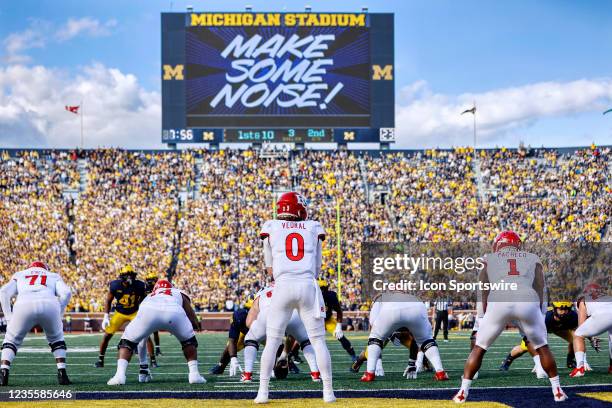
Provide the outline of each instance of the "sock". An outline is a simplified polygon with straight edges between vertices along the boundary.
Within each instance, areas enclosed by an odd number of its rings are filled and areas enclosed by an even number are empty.
[[[15,357],[15,352],[11,349],[7,347],[7,348],[2,349],[1,355],[0,359],[3,361],[7,361],[10,363],[12,362]]]
[[[187,366],[188,364],[189,374],[199,374],[198,365],[198,361],[196,360],[191,360],[187,362]]]
[[[534,363],[535,365],[536,371],[544,371],[541,365],[540,358],[540,356],[539,355],[535,355],[533,358]]]
[[[264,383],[268,384],[276,359],[276,353],[280,344],[282,340],[280,336],[278,337],[267,336],[267,341],[261,356],[260,365],[260,390],[263,385],[264,380],[269,380]],[[267,384],[266,387],[267,390]]]
[[[343,348],[349,355],[354,356],[355,356],[355,352],[350,342],[346,337],[346,336],[341,337],[339,340]]]
[[[127,360],[123,359],[118,359],[117,362],[117,370],[116,375],[120,377],[125,377],[126,375],[126,371],[129,363]]]
[[[322,336],[311,337],[311,345],[314,351],[316,359],[315,359],[321,374],[321,378],[323,383],[323,389],[331,390],[332,386],[332,377],[331,358],[325,341],[325,337],[323,334]]]
[[[312,346],[310,344],[305,347],[304,346],[303,353],[305,358],[309,366],[310,372],[315,372],[319,371],[314,350]]]
[[[585,352],[581,351],[575,351],[576,365],[577,368],[583,367],[584,365],[585,356]]]
[[[257,348],[251,345],[247,345],[244,349],[244,360],[245,370],[243,371],[251,373],[253,372],[253,367],[255,360],[256,360],[258,351]]]
[[[105,355],[103,354],[99,354],[98,360],[100,361],[104,361]]]
[[[560,382],[558,374],[556,377],[550,378],[549,379],[549,380],[554,393],[558,387],[559,389],[560,387]]]
[[[366,370],[371,373],[375,373],[376,363],[379,358],[381,354],[381,347],[377,344],[369,344],[367,348],[368,351],[367,368]]]
[[[444,370],[439,353],[439,350],[437,346],[433,346],[429,348],[425,351],[425,355],[430,362],[433,366],[435,371],[439,372]]]
[[[462,378],[461,390],[462,388],[466,393],[468,392],[472,382],[473,381],[468,379]]]
[[[66,363],[64,362],[59,362],[57,363],[56,363],[58,371],[60,369],[66,369]]]
[[[138,347],[137,348],[138,352],[139,364],[143,365],[144,364],[148,364],[147,354],[147,350],[146,339],[144,339],[138,343]]]
[[[0,365],[0,369],[5,369],[10,370],[10,365],[2,364]]]
[[[270,381],[269,377],[264,379],[265,378],[261,378],[261,372],[260,375],[260,379],[258,392],[258,396],[263,396],[267,397],[268,396],[269,386],[269,381]]]

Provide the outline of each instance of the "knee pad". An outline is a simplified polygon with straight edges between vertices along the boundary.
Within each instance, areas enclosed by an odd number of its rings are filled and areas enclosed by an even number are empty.
[[[378,345],[381,349],[384,347],[384,343],[381,339],[375,338],[369,338],[368,341],[368,346],[371,345]]]
[[[191,345],[195,347],[196,348],[198,347],[198,343],[196,337],[197,336],[194,336],[190,338],[181,342],[182,349],[185,349],[186,347]]]
[[[125,348],[129,349],[132,353],[136,353],[137,352],[138,344],[132,341],[125,339],[122,338],[119,343],[117,347],[118,349]]]
[[[3,343],[1,348],[4,349],[11,349],[16,355],[17,351],[17,347],[15,344],[8,342],[4,342],[6,343]]]
[[[300,346],[301,350],[304,350],[304,348],[310,345],[311,345],[311,343],[309,339],[307,339],[300,343]]]
[[[422,343],[421,348],[422,351],[425,352],[430,348],[435,346],[436,347],[438,346],[435,340],[431,339],[428,339]]]
[[[250,346],[255,347],[258,351],[259,349],[259,343],[257,341],[253,340],[245,340],[244,343],[245,349],[248,346]]]
[[[50,349],[51,347],[51,351],[54,352],[61,349],[65,350],[67,349],[65,341],[61,340],[63,341],[58,341],[53,343],[49,343]]]

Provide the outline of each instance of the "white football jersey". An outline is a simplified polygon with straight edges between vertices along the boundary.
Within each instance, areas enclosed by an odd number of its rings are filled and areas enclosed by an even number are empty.
[[[270,220],[263,225],[260,235],[262,239],[268,239],[271,251],[273,275],[275,280],[284,279],[291,279],[316,278],[321,264],[321,254],[319,250],[319,242],[325,240],[325,232],[319,221],[300,221]]]
[[[15,273],[12,278],[15,282],[17,286],[17,299],[36,297],[52,297],[61,296],[70,291],[59,275],[56,273],[48,271],[42,268],[34,267]]]
[[[505,301],[539,301],[537,294],[533,288],[533,284],[535,277],[536,266],[540,263],[539,257],[533,253],[517,250],[512,247],[506,247],[496,252],[485,255],[488,279],[490,283],[517,283],[517,290],[505,290],[491,291],[490,300]]]
[[[594,298],[589,294],[586,294],[584,299],[587,313],[588,316],[592,316],[598,314],[605,314],[612,315],[612,296],[602,296]]]
[[[152,306],[157,308],[172,307],[180,306],[182,308],[183,303],[182,292],[181,290],[174,288],[158,288],[146,297],[143,301],[141,305],[145,305]]]
[[[260,313],[266,311],[269,307],[271,303],[273,291],[273,288],[274,287],[270,286],[263,289],[256,294],[255,299],[259,299],[259,307]]]

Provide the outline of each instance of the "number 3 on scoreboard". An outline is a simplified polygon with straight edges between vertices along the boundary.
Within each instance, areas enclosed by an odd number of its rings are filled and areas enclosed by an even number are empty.
[[[287,235],[285,243],[285,249],[287,258],[292,261],[300,261],[304,256],[304,238],[298,233],[293,232]],[[294,251],[294,241],[297,246],[297,252]]]

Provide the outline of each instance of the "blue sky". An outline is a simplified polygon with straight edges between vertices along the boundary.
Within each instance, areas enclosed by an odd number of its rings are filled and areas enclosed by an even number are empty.
[[[396,25],[396,67],[398,145],[406,147],[432,147],[470,143],[471,119],[454,114],[473,100],[477,102],[481,145],[516,145],[521,141],[534,145],[559,145],[612,144],[612,116],[602,116],[601,112],[612,105],[612,1],[529,1],[495,2],[470,0],[460,1],[416,1],[394,0],[360,2],[311,0],[307,2],[265,0],[235,1],[38,1],[23,0],[0,3],[0,143],[7,145],[38,144],[48,146],[71,144],[76,136],[73,118],[53,109],[53,104],[62,106],[84,98],[89,143],[153,147],[159,144],[160,38],[160,11],[182,11],[190,3],[196,10],[231,11],[244,9],[245,4],[251,4],[255,11],[300,10],[308,3],[316,11],[357,11],[366,3],[371,12],[394,12]],[[48,76],[48,80],[37,85],[51,88],[46,92],[29,90],[25,85]]]

